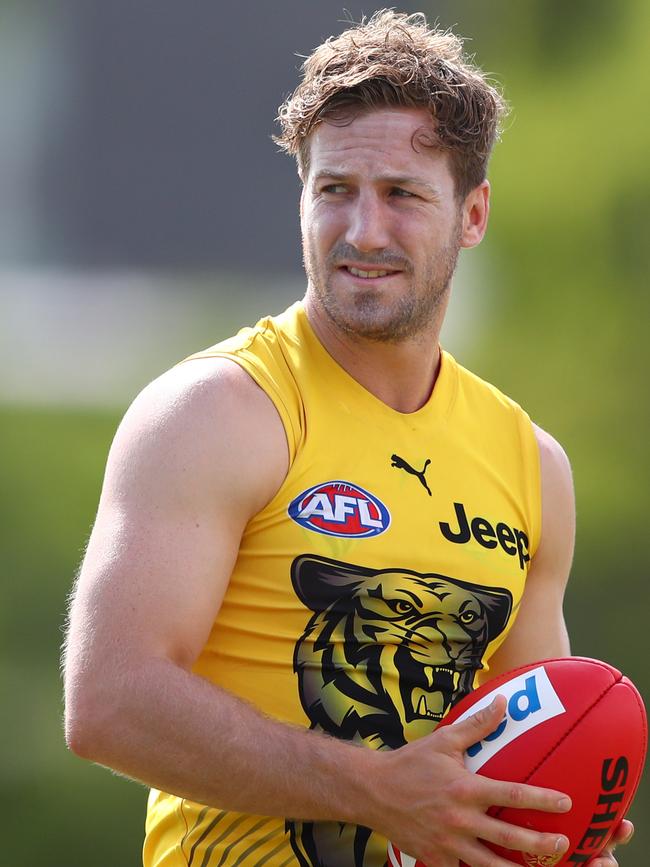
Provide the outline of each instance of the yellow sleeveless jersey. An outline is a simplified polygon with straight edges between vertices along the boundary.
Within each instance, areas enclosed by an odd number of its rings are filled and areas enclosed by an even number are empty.
[[[530,562],[539,540],[541,515],[539,456],[531,421],[519,406],[443,353],[439,375],[429,401],[415,413],[400,414],[369,393],[331,358],[311,329],[300,302],[280,316],[267,319],[195,357],[225,357],[239,363],[268,394],[284,423],[290,452],[290,470],[275,499],[248,523],[224,602],[193,671],[256,705],[266,714],[378,749],[393,749],[431,732],[450,707],[473,688],[477,672],[488,668],[490,656],[504,640],[518,610]],[[144,855],[146,867],[287,867],[291,865],[382,867],[386,861],[386,840],[358,826],[321,822],[294,822],[209,807],[154,790],[150,794]]]

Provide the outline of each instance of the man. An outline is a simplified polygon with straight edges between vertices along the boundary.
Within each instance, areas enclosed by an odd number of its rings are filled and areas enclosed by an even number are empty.
[[[482,678],[535,659],[570,653],[561,605],[573,550],[574,508],[569,466],[562,449],[510,400],[457,365],[438,345],[458,251],[482,241],[490,206],[486,164],[504,106],[498,94],[464,58],[455,36],[430,30],[422,17],[383,12],[319,47],[305,63],[304,80],[281,109],[282,147],[296,155],[303,184],[301,220],[308,286],[304,302],[179,365],[144,390],[127,413],[111,450],[99,510],[72,606],[66,656],[66,732],[72,750],[151,785],[144,857],[146,865],[384,865],[387,839],[432,867],[508,865],[481,842],[486,840],[553,864],[569,843],[562,835],[538,833],[486,816],[490,805],[512,805],[560,813],[571,807],[563,793],[487,780],[464,770],[463,751],[495,730],[505,713],[503,700],[451,729],[434,730],[446,711]],[[592,863],[597,867],[617,864],[609,851]],[[626,822],[617,836],[627,840],[632,827]]]

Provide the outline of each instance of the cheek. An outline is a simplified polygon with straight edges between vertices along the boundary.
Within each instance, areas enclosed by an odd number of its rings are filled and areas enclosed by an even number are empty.
[[[450,210],[449,214],[440,214],[439,218],[432,220],[431,215],[414,209],[408,213],[401,214],[399,219],[395,221],[395,234],[403,243],[408,245],[414,251],[426,258],[429,253],[433,254],[436,250],[448,245],[450,240],[458,233],[458,216]]]
[[[319,251],[326,254],[333,245],[340,234],[341,228],[335,215],[323,209],[313,209],[305,212],[301,223],[303,236],[312,250]]]
[[[416,211],[397,215],[391,223],[392,236],[397,244],[413,258],[419,258],[426,259],[429,253],[433,251],[440,233],[440,228],[433,225]]]

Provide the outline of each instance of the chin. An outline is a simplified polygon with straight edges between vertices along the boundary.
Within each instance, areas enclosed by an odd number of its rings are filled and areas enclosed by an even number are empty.
[[[320,303],[331,322],[340,330],[355,337],[378,342],[398,342],[415,336],[430,328],[435,318],[435,312],[438,305],[424,304],[411,296],[390,301],[383,300],[377,292],[365,292],[341,300],[328,293],[319,297]]]

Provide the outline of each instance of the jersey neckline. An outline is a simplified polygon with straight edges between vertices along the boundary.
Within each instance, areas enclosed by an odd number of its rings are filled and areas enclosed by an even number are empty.
[[[454,402],[457,386],[457,365],[452,356],[440,346],[440,364],[437,378],[429,398],[420,408],[410,413],[405,413],[395,409],[368,390],[343,367],[333,357],[321,342],[310,323],[302,301],[298,301],[285,312],[296,318],[296,332],[300,341],[314,356],[318,366],[325,370],[328,381],[340,385],[342,391],[352,392],[357,400],[362,402],[375,411],[394,419],[400,419],[407,423],[416,423],[444,419],[448,414]]]

